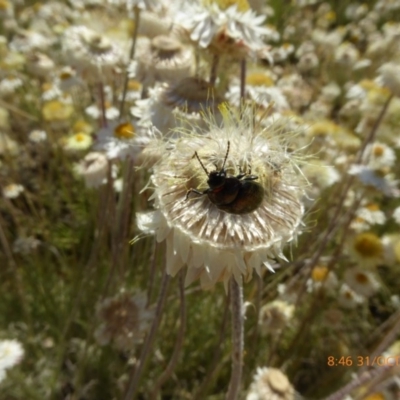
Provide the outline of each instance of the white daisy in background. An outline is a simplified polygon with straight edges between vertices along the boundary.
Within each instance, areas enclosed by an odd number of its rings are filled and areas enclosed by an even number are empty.
[[[20,77],[16,76],[8,76],[0,81],[0,97],[6,97],[16,93],[17,90],[22,87],[24,83],[22,79]]]
[[[13,183],[3,187],[2,190],[3,196],[9,199],[14,199],[20,196],[21,193],[25,190],[23,185],[14,183]]]
[[[378,265],[383,262],[384,251],[384,247],[381,238],[372,232],[362,232],[355,235],[351,240],[347,241],[346,245],[346,249],[352,260],[361,265],[367,267],[373,267]]]
[[[108,126],[99,130],[96,135],[96,141],[94,145],[94,148],[99,151],[103,151],[109,159],[125,159],[127,156],[136,159],[143,149],[150,142],[150,134],[147,129],[144,128],[133,122],[112,122],[108,124]]]
[[[367,222],[370,225],[383,225],[386,221],[386,217],[383,211],[381,210],[380,209],[378,204],[374,203],[370,203],[370,204],[360,208],[356,211],[356,216]]]
[[[311,273],[311,277],[306,281],[307,292],[311,293],[323,286],[324,290],[329,291],[333,291],[338,285],[339,281],[334,271],[330,271],[326,265],[318,265],[313,268]]]
[[[367,166],[373,169],[378,170],[393,167],[396,161],[396,155],[394,150],[386,144],[378,142],[371,143],[373,144],[368,144],[363,154],[363,159],[367,162]]]
[[[211,287],[218,281],[228,282],[232,274],[239,284],[243,278],[250,279],[254,269],[261,275],[264,267],[271,269],[268,257],[283,257],[282,249],[285,244],[294,240],[300,230],[304,208],[300,200],[304,192],[305,180],[298,172],[296,165],[299,158],[287,151],[287,137],[280,134],[276,127],[262,128],[253,125],[252,111],[248,108],[242,117],[229,111],[224,111],[224,125],[216,125],[210,120],[208,131],[201,134],[180,131],[180,137],[156,141],[153,146],[164,150],[160,160],[154,167],[152,179],[156,212],[139,215],[138,224],[142,230],[156,233],[157,242],[167,240],[166,268],[169,274],[174,276],[185,264],[187,268],[186,285],[199,278],[203,287]],[[240,188],[243,184],[247,189],[236,189],[231,193],[227,190],[226,197],[219,206],[219,199],[212,200],[207,194],[187,193],[191,189],[204,192],[209,186],[210,173],[218,174],[217,170],[234,176],[241,175]],[[246,183],[245,177],[251,171],[250,183]]]
[[[353,309],[366,302],[366,298],[358,294],[353,290],[345,283],[344,282],[340,288],[337,299],[338,305],[339,305],[344,308],[349,309]]]
[[[281,371],[279,369],[266,367],[259,367],[253,377],[253,381],[250,386],[246,399],[247,400],[294,400],[296,398],[296,393],[287,376]]]
[[[352,289],[358,294],[368,298],[375,294],[381,286],[377,278],[373,272],[367,271],[362,268],[357,267],[353,268],[347,269],[344,275],[344,280],[348,285]]]
[[[384,194],[389,197],[400,197],[400,191],[397,186],[398,186],[398,181],[393,180],[390,175],[386,175],[382,176],[382,174],[368,166],[352,164],[347,172],[352,175],[356,175],[360,181],[366,186],[370,188],[373,188],[379,192]]]
[[[78,76],[76,70],[69,66],[63,66],[57,73],[54,84],[58,87],[63,91],[68,91],[72,89],[82,85],[83,83],[82,79]]]
[[[4,371],[14,366],[19,363],[22,359],[24,355],[24,350],[20,342],[16,340],[0,340],[0,372],[3,372],[3,374],[0,374],[0,383],[2,378],[4,378]]]
[[[133,295],[124,291],[113,297],[102,300],[96,307],[96,313],[100,323],[99,327],[95,331],[94,335],[97,341],[101,345],[105,345],[111,343],[115,345],[118,349],[128,351],[133,349],[136,344],[142,340],[154,316],[154,309],[146,307],[147,299],[144,293]]]

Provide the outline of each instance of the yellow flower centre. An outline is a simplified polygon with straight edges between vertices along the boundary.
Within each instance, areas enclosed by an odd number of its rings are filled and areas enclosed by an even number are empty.
[[[42,112],[43,116],[46,121],[65,120],[71,117],[71,116],[74,111],[73,106],[57,100],[47,102],[43,105]]]
[[[273,86],[274,83],[271,77],[263,73],[257,72],[253,72],[255,73],[250,73],[246,78],[246,82],[248,85],[257,86]]]
[[[375,203],[370,203],[372,204],[368,204],[366,207],[368,210],[373,211],[379,211],[379,205]]]
[[[378,257],[382,255],[383,251],[383,246],[378,236],[372,233],[362,233],[358,235],[355,239],[354,244],[354,248],[357,253],[364,257]]]
[[[76,138],[74,139],[78,142],[82,142],[86,140],[84,139],[88,136],[83,133],[77,133],[74,137]]]
[[[0,10],[6,10],[10,8],[10,4],[9,1],[5,0],[0,0]]]
[[[142,86],[140,82],[135,80],[129,80],[128,85],[128,89],[134,91],[138,91],[141,89],[141,85]]]
[[[44,83],[42,86],[42,91],[45,92],[51,90],[53,87],[54,86],[50,83]]]
[[[373,149],[373,153],[375,157],[381,157],[384,153],[385,150],[383,146],[377,145],[375,145]]]
[[[332,22],[336,20],[336,13],[334,11],[331,11],[327,12],[324,16],[326,20]]]
[[[74,133],[82,133],[90,134],[93,130],[90,124],[89,124],[83,120],[79,120],[75,122],[72,129]]]
[[[364,285],[369,282],[368,276],[366,274],[359,272],[355,275],[355,280],[360,284]]]
[[[385,396],[383,394],[379,393],[375,393],[373,394],[368,396],[363,400],[384,400],[385,398]]]
[[[326,279],[329,272],[328,268],[325,266],[316,266],[312,271],[312,277],[313,281],[317,282],[321,282],[325,280]]]
[[[241,12],[245,12],[250,9],[250,6],[247,0],[203,0],[204,5],[210,5],[213,3],[217,4],[221,10],[225,10],[234,5],[237,5],[237,9]]]
[[[114,136],[115,136],[120,139],[130,139],[134,137],[135,135],[135,130],[132,124],[128,123],[123,123],[119,125],[114,129]]]
[[[377,85],[374,81],[366,79],[363,79],[359,84],[363,89],[368,90],[368,91],[376,88],[377,86]]]
[[[62,72],[59,74],[59,78],[62,80],[67,80],[71,78],[72,76],[72,74],[68,72],[64,72],[66,71]]]

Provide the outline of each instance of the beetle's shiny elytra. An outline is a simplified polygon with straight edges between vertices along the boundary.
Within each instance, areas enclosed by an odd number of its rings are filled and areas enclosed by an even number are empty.
[[[217,206],[217,208],[231,214],[245,214],[253,212],[259,207],[263,200],[264,196],[264,190],[262,186],[255,181],[259,177],[248,173],[241,173],[236,176],[227,175],[225,168],[226,161],[230,150],[230,142],[228,141],[227,151],[221,169],[209,172],[207,170],[196,152],[195,156],[204,170],[208,177],[207,183],[209,187],[205,191],[200,191],[196,189],[189,189],[186,195],[186,201],[192,192],[201,195],[207,195],[210,201]]]

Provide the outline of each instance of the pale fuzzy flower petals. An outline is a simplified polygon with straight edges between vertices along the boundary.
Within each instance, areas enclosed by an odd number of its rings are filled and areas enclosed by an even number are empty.
[[[378,80],[381,84],[387,88],[396,96],[400,97],[400,64],[391,62],[383,64],[378,70],[379,74]]]
[[[147,300],[145,293],[140,293],[133,296],[129,292],[122,291],[114,297],[103,299],[96,307],[96,313],[100,323],[94,334],[96,339],[100,345],[105,345],[112,342],[118,349],[128,351],[134,348],[135,345],[142,340],[154,316],[154,309],[146,307]]]
[[[46,131],[42,130],[34,130],[30,132],[28,136],[29,140],[34,143],[39,143],[43,142],[47,140],[47,135]]]
[[[12,367],[20,362],[24,354],[24,350],[21,344],[16,340],[0,340],[0,370],[4,370]]]
[[[400,197],[400,191],[397,187],[397,181],[391,181],[386,178],[379,175],[375,170],[368,166],[352,164],[347,172],[351,175],[356,175],[358,178],[364,185],[372,187],[381,192],[387,196],[392,197]]]
[[[85,183],[88,188],[97,187],[105,183],[107,176],[109,167],[109,163],[106,156],[104,154],[97,152],[91,152],[86,155],[79,163],[75,165],[74,169],[76,173],[84,178]]]
[[[12,183],[2,188],[2,190],[3,196],[9,199],[14,199],[16,198],[25,190],[23,186],[19,184]]]

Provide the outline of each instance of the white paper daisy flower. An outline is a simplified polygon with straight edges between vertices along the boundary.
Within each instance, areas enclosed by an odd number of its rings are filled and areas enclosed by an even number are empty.
[[[208,134],[183,133],[178,137],[156,141],[154,148],[163,148],[161,159],[154,167],[152,182],[154,189],[153,198],[156,212],[139,215],[139,226],[142,230],[155,232],[157,241],[167,241],[167,272],[173,276],[186,264],[188,268],[186,285],[199,278],[203,287],[210,287],[219,281],[227,282],[232,275],[241,283],[242,277],[250,280],[254,268],[261,275],[263,266],[271,268],[267,258],[278,256],[283,258],[282,249],[283,245],[294,240],[299,232],[304,209],[300,200],[304,192],[305,180],[298,172],[295,161],[297,157],[287,151],[287,143],[282,142],[282,135],[272,126],[268,129],[253,125],[252,114],[248,108],[242,117],[225,110],[222,126],[209,121]],[[213,180],[222,178],[222,184]],[[213,189],[209,189],[212,180]]]

